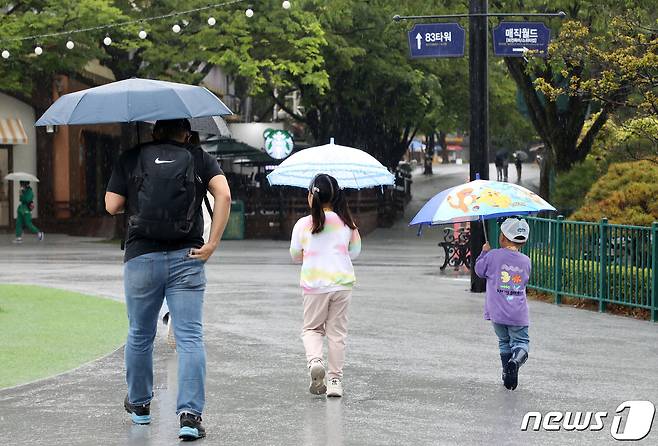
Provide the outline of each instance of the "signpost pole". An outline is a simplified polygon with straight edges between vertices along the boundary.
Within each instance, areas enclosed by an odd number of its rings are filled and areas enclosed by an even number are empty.
[[[469,19],[469,68],[470,106],[470,181],[475,180],[478,173],[480,178],[485,180],[489,179],[489,163],[488,159],[489,151],[488,80],[488,50],[487,37],[488,33],[487,20],[487,0],[470,0],[469,9],[470,14],[484,14],[482,15],[471,15]],[[486,281],[475,274],[474,267],[475,260],[480,253],[485,240],[484,236],[483,225],[477,224],[471,224],[471,231],[470,248],[472,261],[471,274],[471,292],[484,292],[486,288]]]

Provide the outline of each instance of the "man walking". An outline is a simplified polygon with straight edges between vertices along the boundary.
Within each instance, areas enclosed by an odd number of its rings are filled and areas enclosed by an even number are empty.
[[[108,185],[105,200],[107,212],[114,215],[125,211],[128,215],[124,267],[124,282],[129,328],[125,351],[126,377],[128,389],[124,404],[134,423],[147,424],[151,422],[150,403],[153,397],[153,347],[160,309],[166,296],[174,331],[178,356],[178,384],[177,413],[180,423],[179,437],[184,440],[193,440],[206,436],[201,417],[205,402],[205,349],[203,341],[202,310],[206,282],[204,264],[217,248],[228,219],[231,197],[228,184],[216,160],[200,148],[188,146],[191,133],[189,121],[185,119],[156,121],[153,133],[154,141],[123,153],[115,167]],[[206,190],[213,195],[215,203],[209,241],[205,245],[202,237],[203,225],[201,206]]]

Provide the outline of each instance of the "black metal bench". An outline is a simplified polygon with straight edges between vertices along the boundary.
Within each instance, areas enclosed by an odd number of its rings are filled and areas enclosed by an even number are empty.
[[[445,253],[444,262],[440,269],[442,272],[448,266],[458,269],[463,265],[470,270],[471,264],[470,239],[470,229],[462,227],[456,230],[451,227],[447,227],[443,229],[444,235],[444,241],[437,244],[442,247]]]

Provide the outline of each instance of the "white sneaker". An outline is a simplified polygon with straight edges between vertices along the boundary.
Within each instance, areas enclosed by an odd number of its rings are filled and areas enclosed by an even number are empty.
[[[324,382],[325,374],[325,369],[323,365],[322,361],[318,360],[311,363],[310,370],[310,376],[311,380],[309,388],[309,392],[313,394],[317,395],[326,394],[327,388]]]
[[[45,234],[41,231],[37,233],[37,237],[39,241],[43,241],[44,239]]]
[[[21,237],[17,237],[13,242],[14,243],[19,244],[23,242],[22,238]]]
[[[343,397],[343,388],[341,379],[337,378],[333,378],[328,381],[327,388],[327,397]]]

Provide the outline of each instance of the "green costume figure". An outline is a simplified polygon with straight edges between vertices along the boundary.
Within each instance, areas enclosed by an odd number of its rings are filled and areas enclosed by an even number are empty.
[[[21,243],[22,241],[23,227],[27,228],[31,232],[36,233],[39,240],[43,240],[44,236],[43,232],[41,231],[33,224],[31,211],[33,206],[34,197],[34,193],[28,181],[20,181],[21,190],[19,199],[20,203],[17,209],[16,230],[16,243]]]

